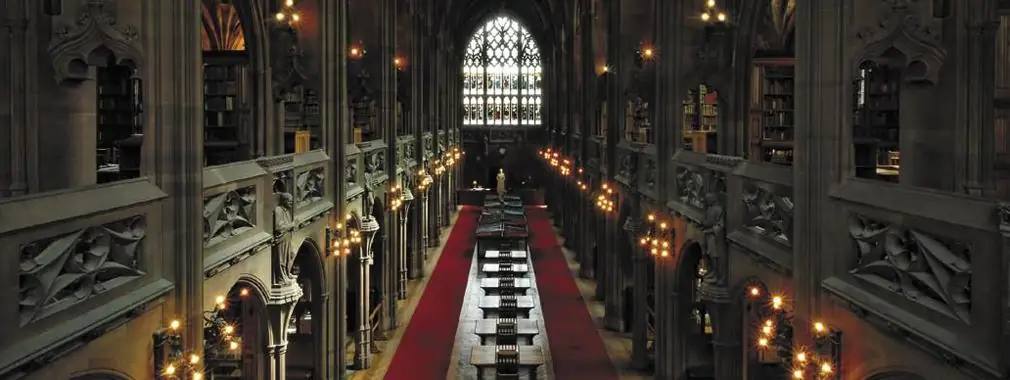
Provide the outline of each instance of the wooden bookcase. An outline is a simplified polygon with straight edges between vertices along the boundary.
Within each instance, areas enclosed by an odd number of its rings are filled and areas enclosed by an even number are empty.
[[[132,69],[122,66],[112,65],[107,67],[100,67],[97,71],[97,150],[96,154],[98,175],[98,182],[102,183],[139,176],[139,167],[123,169],[121,159],[122,152],[119,143],[130,138],[135,134],[141,133],[139,119],[139,80],[132,77]]]
[[[683,102],[683,128],[682,132],[683,144],[683,149],[705,153],[718,153],[716,139],[719,122],[719,116],[718,93],[706,85],[702,84],[695,89],[689,90],[688,96]]]
[[[318,96],[316,92],[303,86],[298,86],[284,95],[284,105],[285,151],[289,153],[295,151],[297,135],[300,130],[309,133],[308,146],[309,150],[318,149],[323,145],[321,139],[322,133],[319,118],[319,105]]]
[[[899,140],[899,72],[885,66],[863,65],[857,73],[854,84],[853,137],[854,149],[853,153],[855,170],[858,177],[876,179],[897,182],[900,165]]]
[[[792,165],[795,120],[794,99],[794,59],[790,57],[784,58],[757,58],[752,61],[751,86],[751,114],[749,126],[749,159],[756,161],[762,161],[785,165]]]
[[[212,166],[246,159],[248,148],[246,118],[244,107],[249,80],[248,64],[249,60],[244,51],[215,51],[213,52],[204,52],[204,105],[205,109],[204,144],[205,165]]]

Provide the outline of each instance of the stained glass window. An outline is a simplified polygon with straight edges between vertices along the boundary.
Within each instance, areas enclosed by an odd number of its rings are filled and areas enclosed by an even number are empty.
[[[489,21],[476,32],[469,42],[463,64],[463,121],[464,125],[512,126],[524,125],[541,125],[541,85],[542,69],[538,47],[529,32],[521,25],[510,17],[500,16]]]

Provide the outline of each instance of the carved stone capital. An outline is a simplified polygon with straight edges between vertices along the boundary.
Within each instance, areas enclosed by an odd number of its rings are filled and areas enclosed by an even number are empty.
[[[106,64],[110,58],[117,64],[137,68],[143,65],[143,50],[135,27],[118,25],[114,14],[105,7],[109,0],[88,0],[87,4],[78,16],[74,25],[57,27],[48,48],[56,73],[55,79],[59,82],[70,81],[78,81],[90,79],[89,68],[93,66],[101,66]],[[113,55],[110,57],[95,53],[107,50]]]

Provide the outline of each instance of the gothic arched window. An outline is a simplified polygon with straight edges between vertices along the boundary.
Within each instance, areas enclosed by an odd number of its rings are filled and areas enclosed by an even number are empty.
[[[525,126],[541,125],[541,88],[542,68],[539,50],[530,33],[516,21],[508,17],[498,15],[479,28],[468,44],[463,64],[463,87],[464,125],[515,126]]]

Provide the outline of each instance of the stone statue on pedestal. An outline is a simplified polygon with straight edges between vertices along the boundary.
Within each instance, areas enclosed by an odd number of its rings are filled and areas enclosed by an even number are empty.
[[[506,178],[503,169],[499,169],[497,176],[497,192],[499,199],[503,200],[506,192]]]
[[[724,251],[725,240],[724,219],[724,210],[715,193],[709,193],[704,196],[706,208],[702,231],[704,234],[704,256],[706,260],[708,269],[705,280],[709,283],[718,286],[725,286],[726,282],[726,255]]]
[[[292,270],[296,253],[291,246],[291,236],[294,229],[294,224],[292,212],[293,198],[291,194],[284,192],[274,194],[277,198],[277,204],[274,209],[273,217],[274,227],[274,245],[276,266],[274,271],[277,275],[276,282],[281,283],[287,283],[294,280],[294,276]]]

